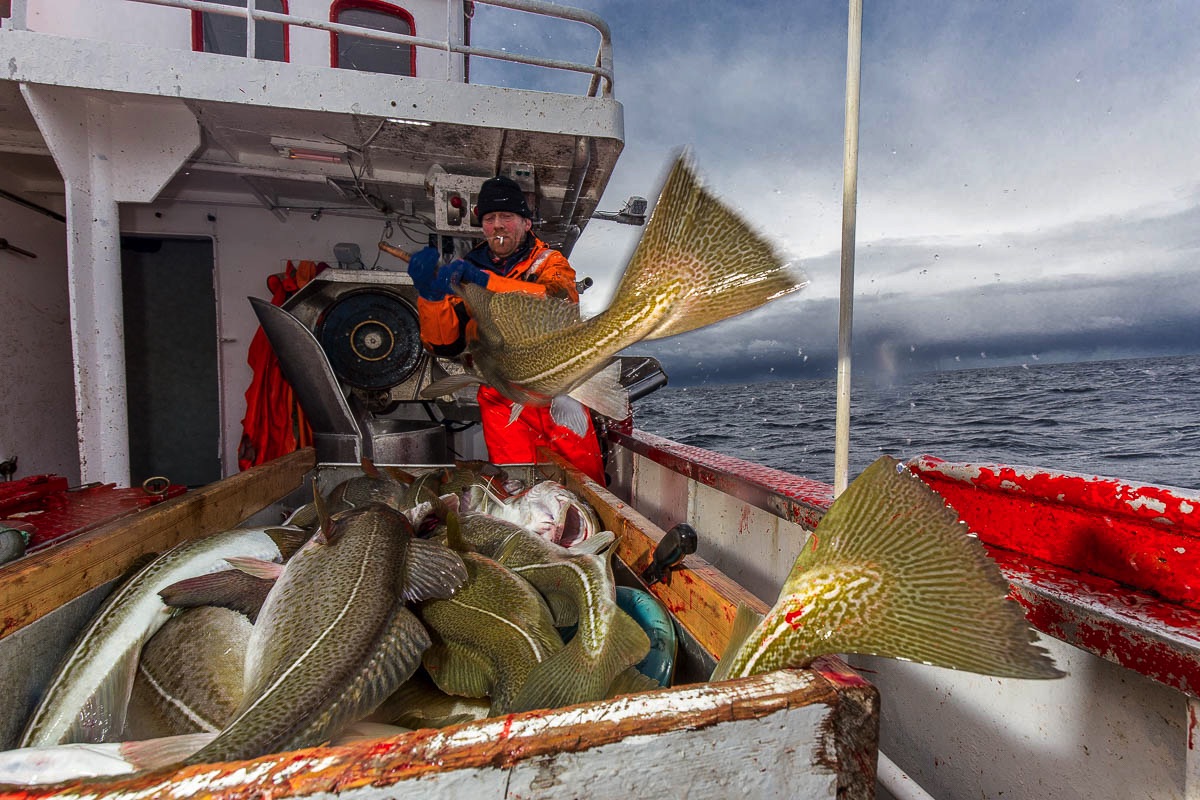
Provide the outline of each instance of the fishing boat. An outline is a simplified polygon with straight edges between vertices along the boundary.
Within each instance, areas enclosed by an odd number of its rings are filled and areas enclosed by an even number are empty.
[[[624,143],[608,26],[595,14],[535,0],[251,0],[235,4],[186,0],[6,0],[0,14],[0,255],[11,375],[4,446],[51,478],[27,479],[19,519],[44,535],[25,556],[0,567],[0,675],[11,699],[0,723],[0,744],[11,748],[50,671],[116,581],[141,555],[233,526],[273,520],[298,503],[312,477],[327,484],[363,458],[418,470],[486,454],[471,401],[420,401],[420,389],[458,368],[420,349],[413,289],[399,256],[430,244],[454,255],[479,234],[472,195],[491,174],[508,174],[527,191],[541,238],[568,254],[587,225],[644,222],[646,201],[633,197],[620,212],[600,211],[599,202]],[[708,797],[1193,797],[1200,791],[1193,745],[1200,678],[1197,492],[1031,468],[916,458],[908,466],[949,502],[984,542],[1067,677],[1057,682],[1008,681],[876,658],[822,659],[811,668],[711,684],[704,681],[728,638],[739,602],[764,611],[834,496],[834,486],[655,437],[628,420],[601,420],[608,482],[604,487],[550,457],[525,471],[557,477],[588,500],[618,537],[619,575],[635,586],[663,532],[684,521],[700,531],[700,549],[651,590],[672,613],[684,644],[675,687],[606,701],[238,762],[24,789],[21,796],[352,796],[604,797],[654,793]],[[274,367],[266,358],[253,373],[246,358],[260,325],[313,432],[277,456],[246,431],[247,389]],[[504,37],[534,19],[592,30],[596,48],[575,57],[534,52]],[[653,359],[625,357],[621,377],[635,399],[667,381]],[[505,86],[480,82],[480,74],[504,74]],[[520,71],[486,73],[492,63]]]

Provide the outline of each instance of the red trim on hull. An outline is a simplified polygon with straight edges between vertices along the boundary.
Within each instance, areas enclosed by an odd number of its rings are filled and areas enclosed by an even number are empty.
[[[1117,480],[1028,468],[948,463],[929,455],[911,460],[909,468],[946,499],[984,544],[1012,586],[1012,595],[1026,610],[1027,619],[1035,629],[1194,697],[1200,697],[1200,535],[1200,495],[1183,490],[1150,486],[1136,487]],[[610,431],[611,440],[676,472],[807,527],[815,526],[833,498],[831,486],[638,431],[627,434]]]
[[[949,464],[928,455],[909,462],[909,467],[947,500],[983,542],[1079,572],[1096,575],[1200,610],[1200,496],[1164,487],[1135,486],[1113,479],[997,465]]]

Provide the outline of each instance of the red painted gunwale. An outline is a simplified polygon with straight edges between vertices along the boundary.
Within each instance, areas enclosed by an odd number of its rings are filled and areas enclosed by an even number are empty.
[[[982,541],[1011,584],[1013,597],[1021,603],[1032,626],[1041,632],[1195,697],[1200,697],[1200,513],[1200,493],[1167,487],[1139,486],[1114,479],[1023,467],[952,463],[927,455],[912,459],[907,466],[940,494]],[[636,431],[608,433],[612,441],[668,468],[805,527],[814,527],[833,500],[832,486]]]
[[[949,463],[930,455],[912,459],[907,466],[947,500],[983,542],[1081,573],[1096,575],[1200,611],[1200,493],[1157,486],[1140,486],[1115,479],[1024,467]]]

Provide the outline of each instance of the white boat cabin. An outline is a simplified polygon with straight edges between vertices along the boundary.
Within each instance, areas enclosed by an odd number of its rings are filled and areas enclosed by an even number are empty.
[[[235,472],[251,374],[246,357],[258,323],[246,297],[272,297],[267,278],[306,261],[352,271],[362,280],[390,287],[399,335],[414,327],[404,308],[404,263],[376,247],[381,240],[409,253],[433,242],[447,252],[466,250],[479,230],[471,216],[474,190],[492,174],[510,174],[527,190],[539,236],[568,252],[595,210],[623,144],[622,107],[613,99],[611,47],[607,25],[594,14],[534,0],[402,0],[258,0],[250,4],[256,23],[248,24],[246,2],[208,3],[187,0],[16,0],[0,6],[0,223],[3,315],[0,324],[10,379],[1,387],[0,459],[18,456],[20,474],[58,473],[72,481],[135,485],[154,474],[195,487]],[[573,35],[531,40],[521,32],[535,23],[570,29]],[[536,49],[547,42],[589,42],[566,57]],[[401,364],[423,355],[410,336]],[[383,399],[383,405],[412,397],[410,386]],[[480,84],[484,73],[501,86]]]

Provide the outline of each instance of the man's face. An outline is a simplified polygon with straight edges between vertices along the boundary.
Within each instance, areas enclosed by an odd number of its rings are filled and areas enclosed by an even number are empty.
[[[515,252],[532,226],[532,221],[516,213],[507,211],[494,211],[484,215],[481,221],[482,228],[492,254],[499,258],[504,258]]]

